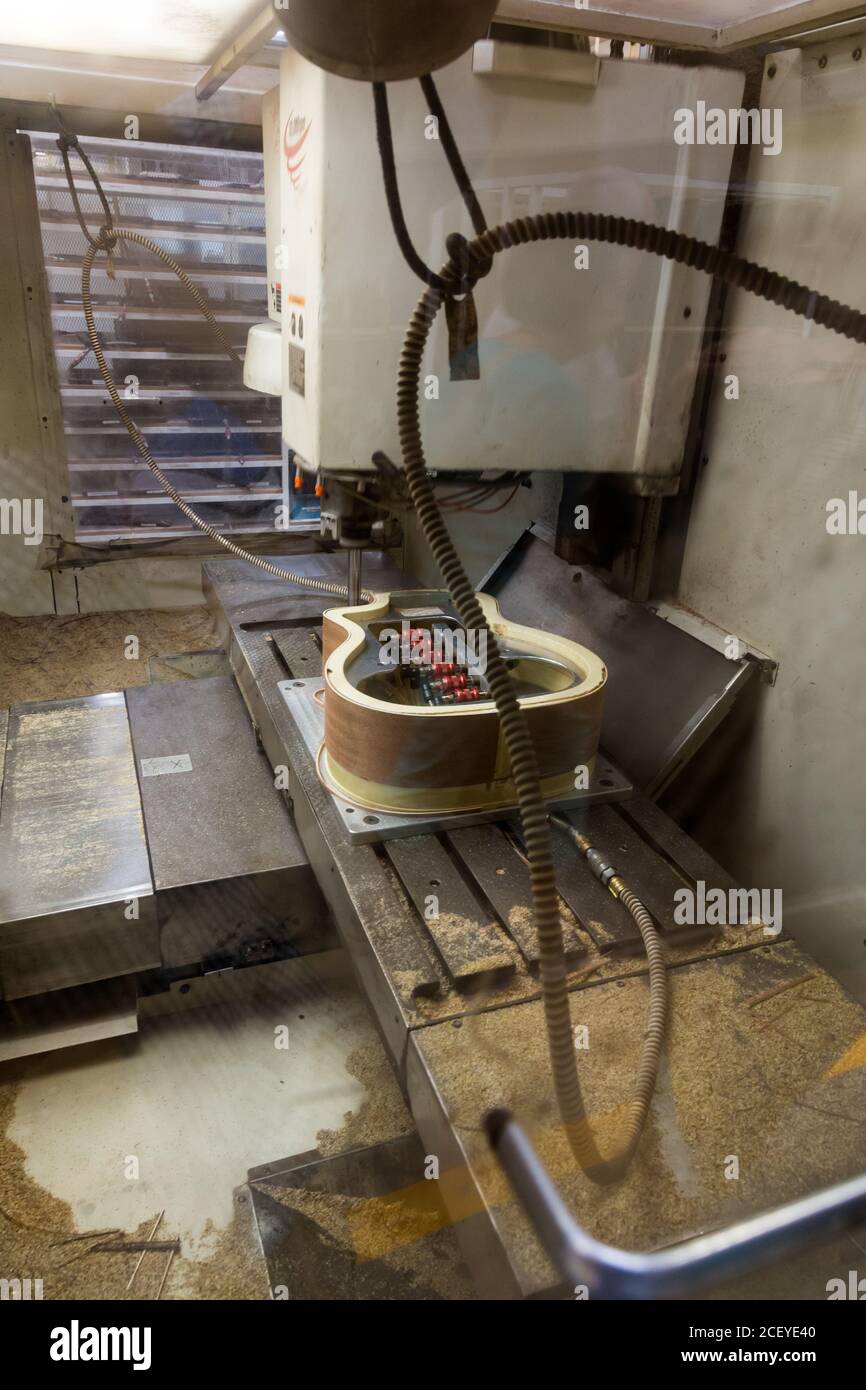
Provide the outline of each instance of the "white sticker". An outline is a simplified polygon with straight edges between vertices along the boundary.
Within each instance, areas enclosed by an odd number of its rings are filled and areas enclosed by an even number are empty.
[[[140,762],[141,773],[142,777],[159,776],[174,773],[192,771],[192,765],[190,756],[186,754],[148,758],[143,758]]]

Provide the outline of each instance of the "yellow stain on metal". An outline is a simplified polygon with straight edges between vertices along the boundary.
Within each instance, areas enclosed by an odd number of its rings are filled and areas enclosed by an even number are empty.
[[[836,1077],[856,1068],[866,1065],[866,1031],[860,1036],[832,1066],[825,1074],[825,1079]]]

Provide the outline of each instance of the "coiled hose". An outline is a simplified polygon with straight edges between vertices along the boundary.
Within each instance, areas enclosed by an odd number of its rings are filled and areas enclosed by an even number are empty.
[[[532,885],[533,907],[539,946],[541,988],[555,1094],[568,1142],[579,1165],[594,1182],[605,1183],[621,1179],[637,1146],[653,1092],[666,1010],[666,986],[660,944],[647,910],[623,883],[619,898],[639,927],[650,962],[650,1026],[652,1042],[643,1048],[624,1144],[610,1159],[601,1156],[585,1110],[576,1064],[558,901],[550,844],[550,832],[533,743],[505,664],[442,519],[426,469],[420,422],[420,380],[423,354],[432,326],[447,295],[434,285],[423,292],[407,329],[398,371],[397,410],[402,458],[412,503],[464,627],[487,633],[487,679],[497,708],[515,782]],[[516,245],[555,239],[592,240],[640,249],[698,269],[777,304],[853,340],[866,343],[866,315],[712,245],[661,226],[604,214],[559,212],[518,220],[487,230],[464,244],[464,253],[480,275],[490,258]],[[465,282],[465,271],[448,262],[441,275],[455,286]]]
[[[641,935],[648,962],[650,994],[646,1025],[633,1098],[629,1106],[624,1143],[619,1153],[608,1165],[609,1179],[624,1176],[640,1141],[655,1086],[668,1015],[668,982],[662,942],[649,911],[633,891],[619,878],[616,896],[633,918]]]
[[[624,1139],[617,1155],[606,1163],[606,1181],[624,1176],[639,1143],[647,1117],[650,1101],[654,1091],[668,1015],[668,983],[662,942],[649,911],[600,851],[593,846],[585,834],[563,816],[555,813],[551,818],[554,824],[570,838],[587,861],[589,868],[602,884],[629,912],[638,927],[648,960],[650,996],[646,1023],[633,1099],[629,1104]]]
[[[72,196],[88,242],[82,273],[82,298],[89,341],[103,381],[116,411],[142,457],[161,487],[188,520],[211,539],[233,555],[280,579],[312,591],[350,601],[349,587],[288,571],[236,544],[197,514],[162,470],[153,455],[144,436],[128,412],[109,369],[96,326],[91,295],[91,274],[96,257],[103,250],[109,255],[118,237],[136,243],[160,259],[178,278],[207,322],[222,348],[238,366],[242,367],[241,360],[226,338],[208,304],[183,269],[168,252],[145,236],[127,229],[119,233],[106,223],[96,240],[89,234],[78,209],[77,195]],[[89,163],[85,161],[100,195],[104,199],[98,180]],[[372,599],[371,591],[363,590],[361,596],[366,603]],[[70,187],[74,188],[68,166],[68,158],[64,155]]]

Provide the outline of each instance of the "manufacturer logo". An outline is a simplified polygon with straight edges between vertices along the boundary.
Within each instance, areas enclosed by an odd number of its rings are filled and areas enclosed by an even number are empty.
[[[287,169],[294,189],[298,190],[302,184],[303,173],[302,168],[306,158],[305,144],[311,128],[311,121],[299,114],[291,113],[286,123],[283,142]]]

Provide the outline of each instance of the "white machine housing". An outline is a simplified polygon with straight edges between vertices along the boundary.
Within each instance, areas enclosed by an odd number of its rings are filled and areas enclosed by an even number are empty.
[[[628,248],[556,241],[514,249],[495,258],[493,272],[477,286],[481,381],[450,381],[444,312],[433,329],[424,366],[421,426],[430,469],[575,470],[629,475],[637,492],[676,492],[710,286],[704,274]],[[280,86],[264,103],[270,315],[282,324],[283,441],[312,471],[368,471],[377,448],[399,461],[395,402],[398,361],[408,321],[423,289],[397,250],[383,188],[370,86],[329,75],[290,49],[282,58]],[[702,100],[726,110],[740,105],[743,81],[739,72],[634,62],[600,62],[590,55],[509,45],[503,56],[488,40],[437,74],[436,82],[489,225],[548,210],[597,211],[661,223],[713,242],[718,238],[730,173],[731,145],[677,144],[675,113]],[[398,82],[388,87],[401,197],[412,237],[427,265],[440,269],[449,231],[473,232],[418,83]]]

